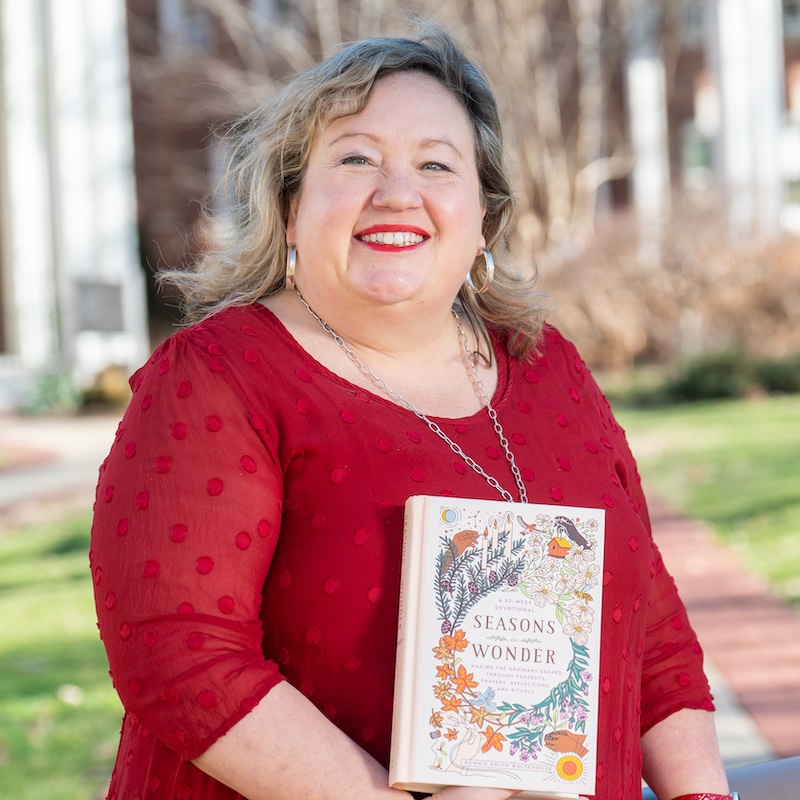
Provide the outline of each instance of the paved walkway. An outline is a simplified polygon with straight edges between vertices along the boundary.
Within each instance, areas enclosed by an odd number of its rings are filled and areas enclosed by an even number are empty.
[[[718,725],[721,739],[730,739],[726,756],[737,763],[758,760],[743,751],[765,749],[764,757],[787,757],[800,755],[800,614],[774,597],[765,582],[751,573],[736,554],[713,539],[705,526],[676,514],[662,506],[651,508],[655,535],[666,564],[676,581],[694,626],[717,675],[719,689],[715,686],[718,699],[728,694],[743,713],[728,719],[725,701]],[[748,729],[734,737],[730,736],[742,722]]]
[[[765,583],[752,575],[734,553],[716,543],[704,525],[687,519],[655,503],[651,509],[655,535],[669,570],[674,576],[706,652],[710,679],[718,706],[717,725],[723,755],[728,766],[758,762],[771,758],[800,755],[800,616],[771,595]],[[91,509],[98,467],[111,445],[119,415],[99,415],[64,419],[0,417],[0,453],[11,453],[14,467],[3,469],[0,462],[0,531],[44,512],[56,513],[67,507]]]

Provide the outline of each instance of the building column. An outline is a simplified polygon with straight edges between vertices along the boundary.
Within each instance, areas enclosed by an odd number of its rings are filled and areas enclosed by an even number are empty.
[[[54,370],[70,376],[79,389],[90,385],[101,371],[112,366],[130,372],[145,359],[148,349],[144,277],[139,264],[128,71],[125,0],[0,0],[3,44],[2,80],[3,96],[2,176],[3,316],[6,333],[6,353],[0,356],[0,371],[16,369],[23,384],[33,385],[38,376]],[[0,396],[0,405],[8,405],[25,398]]]

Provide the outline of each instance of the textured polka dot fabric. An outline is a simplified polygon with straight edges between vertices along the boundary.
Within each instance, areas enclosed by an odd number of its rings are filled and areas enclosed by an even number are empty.
[[[240,796],[188,764],[245,715],[281,680],[288,680],[359,745],[387,765],[390,739],[403,503],[413,493],[497,499],[499,495],[411,413],[332,374],[302,350],[271,312],[258,305],[231,309],[171,337],[132,378],[133,398],[101,471],[96,500],[91,559],[98,617],[114,684],[127,711],[109,796],[113,800],[236,798]],[[712,708],[700,650],[672,582],[653,543],[636,468],[621,431],[581,359],[556,330],[548,328],[537,356],[524,364],[508,357],[502,336],[494,335],[500,381],[493,400],[533,502],[602,507],[607,515],[597,798],[639,798],[641,732],[681,707]],[[448,435],[512,491],[515,484],[486,413],[438,422]]]

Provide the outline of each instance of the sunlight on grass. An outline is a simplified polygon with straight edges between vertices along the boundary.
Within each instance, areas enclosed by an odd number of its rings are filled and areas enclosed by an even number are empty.
[[[718,535],[741,553],[747,564],[766,577],[780,595],[800,605],[800,400],[799,396],[682,405],[650,409],[617,409],[617,418],[626,429],[646,487],[680,510],[711,525]]]
[[[0,716],[4,722],[0,731],[0,781],[2,796],[22,800],[91,800],[100,794],[109,777],[116,749],[122,709],[108,679],[105,655],[97,633],[88,566],[89,519],[86,515],[60,523],[31,527],[5,534],[0,541],[0,619],[4,620],[0,642]]]

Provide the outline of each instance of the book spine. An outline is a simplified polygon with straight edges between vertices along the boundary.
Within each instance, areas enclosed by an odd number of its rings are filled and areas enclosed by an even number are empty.
[[[420,659],[417,650],[421,606],[423,557],[420,525],[418,521],[424,517],[426,500],[422,497],[407,500],[404,521],[396,667],[392,731],[392,742],[389,772],[389,785],[410,780],[414,770],[415,749],[414,719],[418,712],[416,692],[417,681],[415,673]]]

